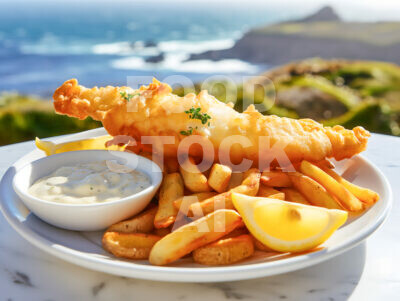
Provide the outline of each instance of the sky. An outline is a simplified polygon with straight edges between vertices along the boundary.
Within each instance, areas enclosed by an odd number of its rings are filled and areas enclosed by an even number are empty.
[[[400,20],[400,0],[245,0],[191,0],[194,2],[209,2],[213,3],[217,2],[243,6],[243,3],[260,5],[266,7],[277,7],[283,9],[292,5],[298,7],[300,11],[307,11],[311,13],[323,6],[328,5],[333,6],[342,18],[346,19],[364,21],[395,20]],[[178,0],[170,0],[171,2],[176,3],[183,2]],[[130,0],[120,0],[123,1],[132,1]],[[158,0],[149,0],[153,2]],[[99,1],[97,0],[89,0],[92,1]]]
[[[344,19],[364,21],[393,20],[400,20],[400,0],[245,0],[247,1],[239,0],[111,0],[115,3],[138,2],[149,5],[160,3],[167,4],[172,6],[179,5],[211,5],[215,6],[217,3],[235,6],[258,5],[264,7],[275,7],[284,9],[291,5],[296,7],[301,11],[309,13],[325,5],[330,5],[334,7]],[[69,5],[82,5],[82,3],[89,4],[87,3],[101,4],[101,2],[109,2],[109,0],[0,0],[0,7],[5,4],[18,5],[25,3],[36,3],[45,2],[54,4],[56,2]]]

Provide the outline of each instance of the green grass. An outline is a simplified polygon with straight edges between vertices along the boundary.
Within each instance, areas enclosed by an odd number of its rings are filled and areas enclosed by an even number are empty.
[[[356,62],[356,63],[348,65],[334,72],[324,74],[322,75],[333,82],[343,82],[343,85],[348,87],[359,94],[363,98],[374,98],[383,100],[388,103],[391,108],[396,111],[400,110],[400,68],[396,65],[383,62]]]
[[[266,76],[270,76],[275,85],[277,92],[298,87],[308,87],[322,92],[332,97],[339,104],[344,104],[347,108],[347,113],[327,120],[322,116],[317,120],[327,125],[340,124],[348,128],[360,125],[373,132],[395,135],[400,135],[399,127],[400,113],[400,67],[391,63],[371,61],[347,61],[339,60],[327,61],[319,59],[312,59],[291,64],[281,69],[284,74],[278,72],[279,76],[266,72]]]
[[[360,99],[357,94],[354,90],[343,87],[339,88],[333,83],[322,76],[304,75],[300,76],[294,77],[289,81],[280,84],[277,88],[282,90],[286,88],[291,88],[295,86],[304,87],[311,87],[326,93],[336,98],[340,102],[344,104],[348,109],[360,103]]]
[[[291,22],[272,25],[269,25],[252,30],[252,32],[260,35],[267,34],[293,35],[314,38],[327,38],[339,40],[347,40],[358,41],[370,44],[384,46],[396,44],[400,42],[400,22],[394,22],[365,23],[361,22],[312,22],[308,23],[300,22]]]
[[[361,126],[374,132],[396,135],[400,135],[400,130],[399,125],[397,121],[397,114],[394,114],[386,103],[382,102],[376,102],[372,101],[363,103],[353,108],[345,114],[337,118],[329,120],[324,121],[323,124],[327,126],[332,126],[338,124],[350,129],[357,126]]]
[[[33,139],[36,137],[42,138],[78,132],[98,127],[102,124],[91,119],[81,120],[60,115],[55,114],[52,105],[50,101],[42,100],[35,98],[13,94],[4,94],[0,96],[0,145],[4,145]]]

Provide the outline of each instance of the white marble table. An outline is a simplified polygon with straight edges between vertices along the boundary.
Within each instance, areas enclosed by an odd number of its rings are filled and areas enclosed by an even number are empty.
[[[25,241],[9,226],[2,215],[0,215],[0,300],[55,300],[209,300],[306,300],[400,300],[400,208],[396,198],[400,193],[400,138],[374,134],[365,155],[381,168],[392,185],[394,197],[394,206],[386,223],[365,242],[351,250],[327,262],[308,268],[294,272],[277,276],[245,281],[203,284],[167,283],[124,278],[88,270],[63,261],[45,253]],[[33,142],[26,142],[0,148],[0,173],[1,177],[11,164],[26,153],[34,148]]]

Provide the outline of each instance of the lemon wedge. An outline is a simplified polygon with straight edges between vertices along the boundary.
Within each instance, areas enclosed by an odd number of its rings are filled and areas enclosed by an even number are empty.
[[[113,138],[112,136],[106,135],[105,136],[101,136],[89,139],[78,140],[74,141],[57,144],[49,141],[43,141],[36,137],[35,141],[36,147],[45,152],[47,156],[55,154],[60,153],[71,151],[97,149],[117,150],[124,151],[124,146],[113,145],[109,147],[105,147],[105,143]]]
[[[341,226],[346,222],[348,213],[346,211],[335,209],[329,209],[284,201],[276,199],[260,197],[253,197],[236,193],[232,193],[232,199],[234,206],[241,216],[251,234],[265,245],[274,250],[282,252],[300,252],[312,249],[325,241]]]

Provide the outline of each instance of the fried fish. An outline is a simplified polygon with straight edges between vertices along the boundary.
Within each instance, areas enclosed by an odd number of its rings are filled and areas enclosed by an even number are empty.
[[[188,137],[197,142],[188,149],[190,156],[212,156],[213,161],[220,161],[224,155],[228,156],[233,164],[238,164],[244,159],[252,160],[254,166],[261,161],[283,160],[285,156],[294,164],[303,160],[318,161],[328,158],[339,160],[350,157],[365,150],[370,133],[362,127],[356,127],[351,131],[340,126],[328,127],[310,119],[302,119],[298,120],[270,115],[265,117],[251,106],[241,114],[203,90],[197,95],[190,93],[182,97],[173,94],[170,85],[154,80],[148,85],[136,90],[129,87],[100,87],[88,88],[78,85],[76,78],[67,81],[54,92],[54,106],[57,113],[83,119],[89,116],[101,122],[111,136],[126,135],[132,137],[144,145],[144,137],[156,137],[157,143],[153,142],[153,152],[155,145],[163,145],[163,150],[165,156],[176,156],[182,147],[181,142]],[[211,147],[211,151],[203,149],[198,143]],[[161,139],[168,136],[174,138],[160,143]],[[161,150],[156,147],[156,152]]]

